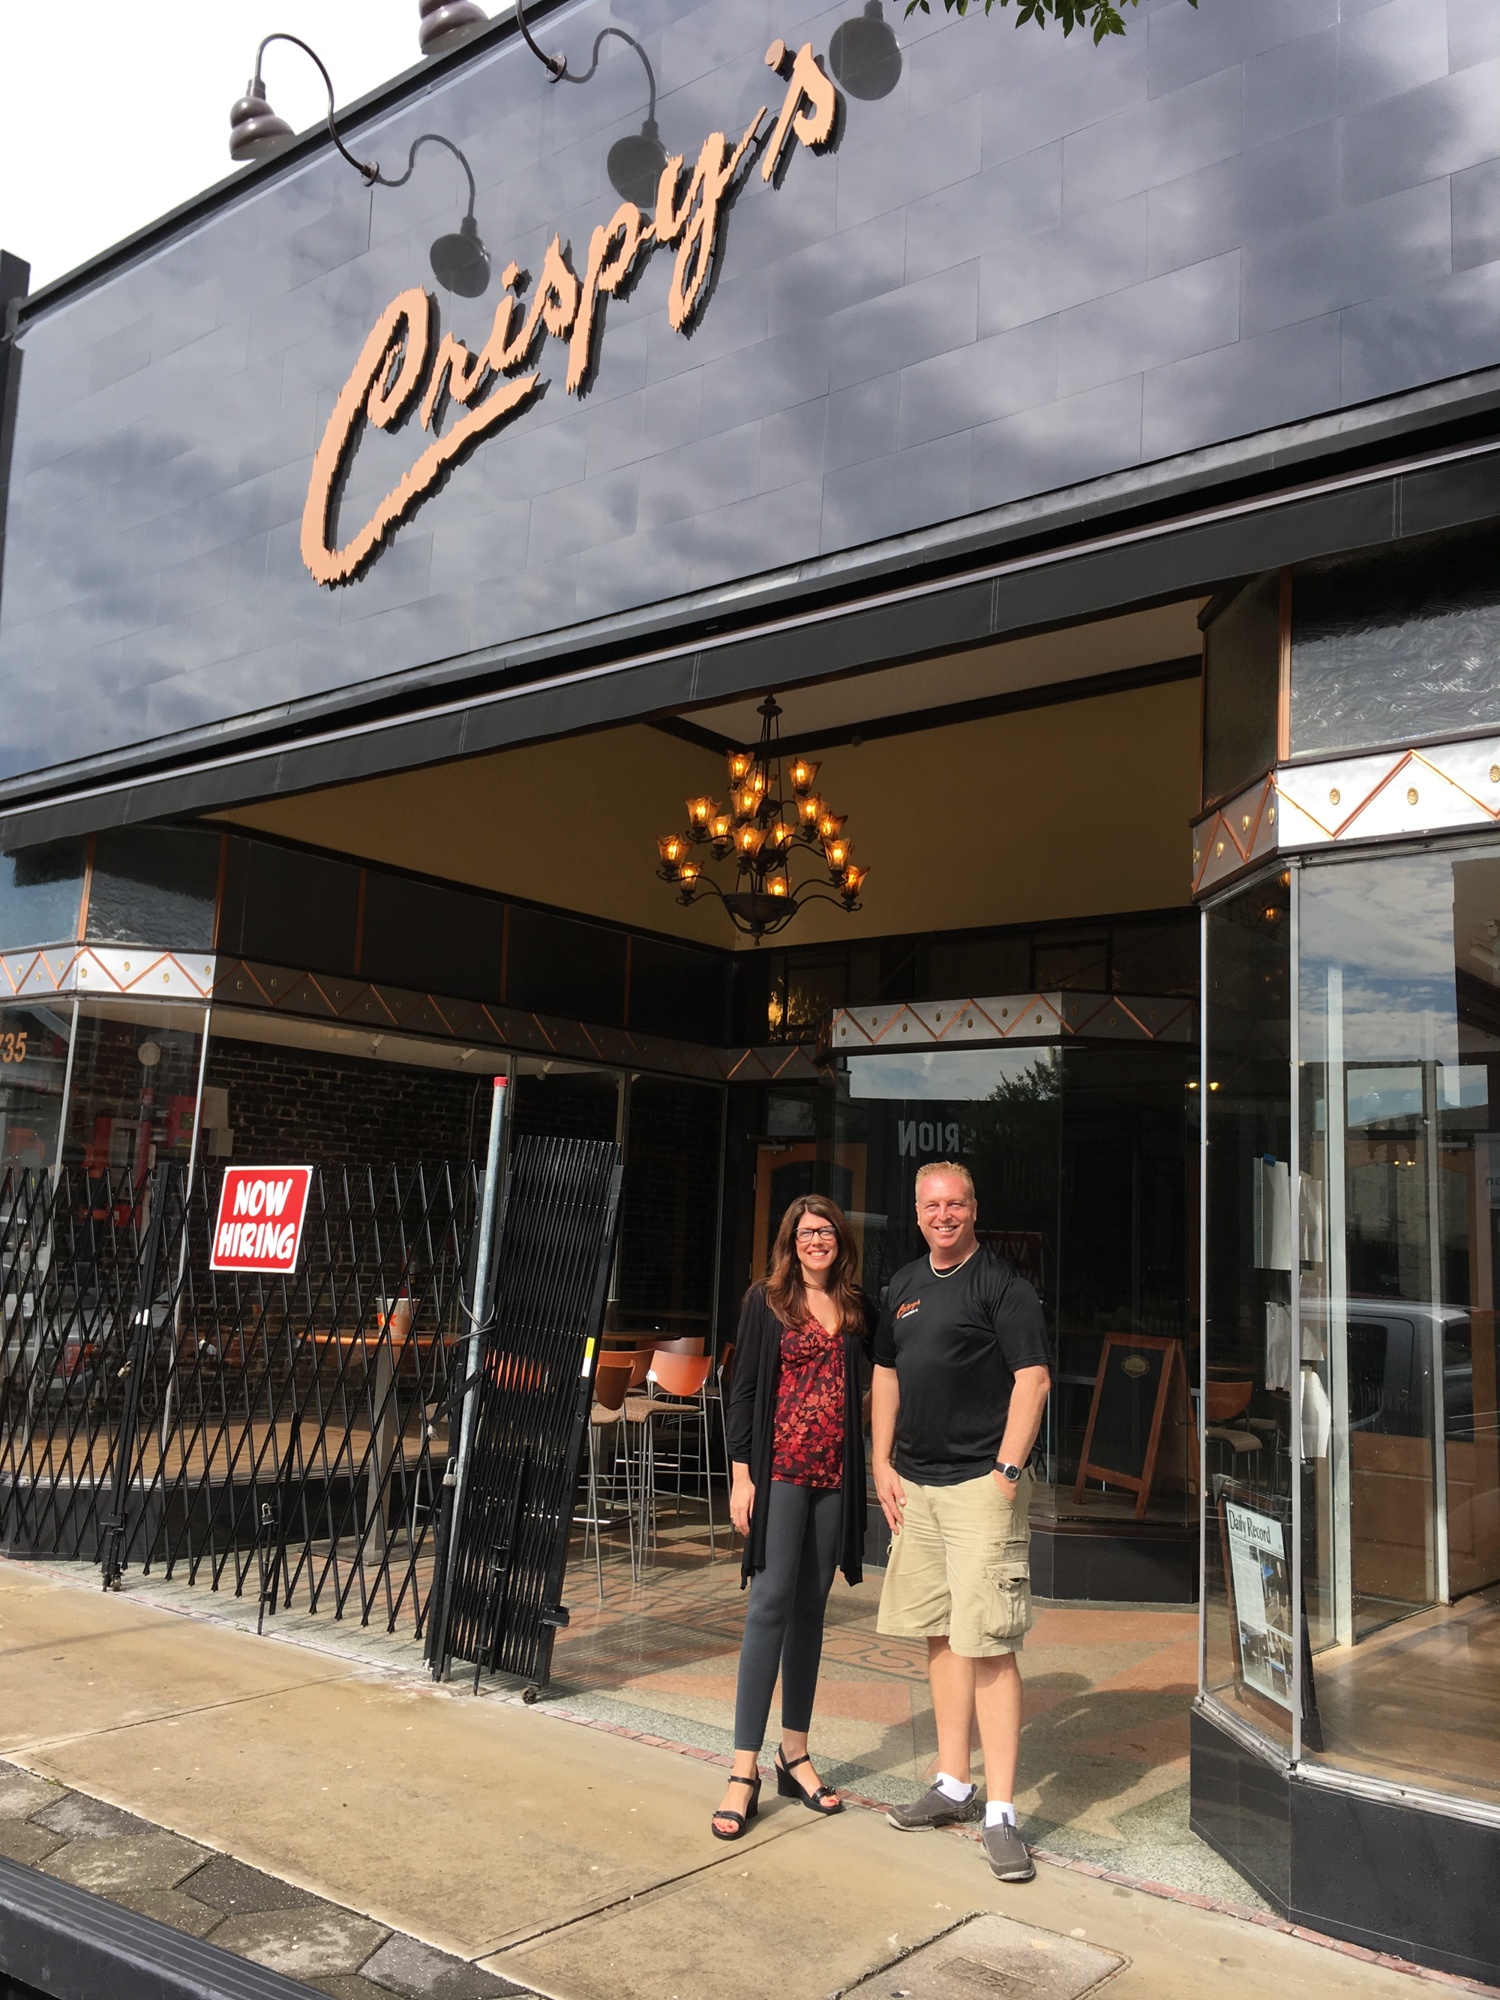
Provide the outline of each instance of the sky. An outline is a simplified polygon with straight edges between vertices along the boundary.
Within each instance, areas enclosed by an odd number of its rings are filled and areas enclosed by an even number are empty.
[[[30,262],[32,288],[47,283],[230,173],[228,108],[244,91],[259,40],[274,29],[296,34],[316,48],[331,72],[339,104],[350,103],[418,61],[416,0],[122,0],[0,0],[0,246]],[[327,103],[318,73],[299,50],[275,44],[265,58],[265,84],[273,107],[299,131],[322,118]]]

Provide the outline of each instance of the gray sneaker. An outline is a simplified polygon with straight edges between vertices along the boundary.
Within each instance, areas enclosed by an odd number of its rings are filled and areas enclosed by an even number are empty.
[[[886,1814],[889,1824],[901,1830],[926,1830],[968,1823],[978,1816],[980,1808],[977,1787],[963,1802],[955,1802],[934,1785],[917,1802],[891,1807]]]
[[[1036,1872],[1034,1863],[1016,1826],[1007,1821],[983,1828],[981,1840],[994,1875],[1001,1881],[1020,1882],[1032,1880]]]

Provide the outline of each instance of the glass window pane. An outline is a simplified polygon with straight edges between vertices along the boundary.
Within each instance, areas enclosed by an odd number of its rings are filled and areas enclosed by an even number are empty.
[[[191,829],[145,827],[104,831],[97,836],[85,934],[91,942],[145,943],[170,949],[205,950],[212,946],[221,843],[220,834]]]
[[[128,1172],[133,1185],[140,1186],[160,1159],[184,1165],[190,1154],[196,1110],[204,1013],[196,1008],[81,1006],[66,1114],[63,1162],[98,1174]]]
[[[306,851],[235,838],[230,843],[219,951],[279,965],[350,975],[354,974],[360,871],[356,866]]]
[[[72,1002],[58,1001],[52,1004],[14,1005],[0,1009],[0,1168],[41,1169],[56,1164],[72,1013]]]
[[[1270,876],[1209,911],[1205,1006],[1207,1227],[1206,1375],[1201,1394],[1207,1466],[1205,1604],[1207,1635],[1205,1686],[1252,1727],[1284,1743],[1291,1735],[1292,1636],[1288,1579],[1291,1559],[1290,1397],[1282,1358],[1292,1294],[1289,1225],[1290,1147],[1289,886]]]
[[[1299,569],[1295,578],[1291,678],[1291,751],[1299,756],[1450,736],[1493,725],[1500,717],[1500,574],[1495,565],[1493,529],[1424,538],[1406,547]]]
[[[1109,941],[1106,933],[1077,937],[1060,936],[1043,933],[1036,938],[1034,966],[1035,986],[1038,991],[1066,988],[1098,992],[1108,991]]]
[[[673,1336],[709,1336],[711,1330],[715,1252],[720,1204],[720,1169],[723,1092],[715,1087],[642,1076],[630,1085],[617,1288],[617,1324],[621,1329],[658,1331]]]
[[[1228,797],[1270,769],[1276,758],[1280,663],[1280,581],[1278,572],[1268,572],[1247,585],[1205,626],[1203,762],[1203,798],[1206,805]]]
[[[1323,1758],[1348,1768],[1471,1795],[1500,1797],[1500,1745],[1490,1712],[1500,1631],[1500,1468],[1495,1299],[1500,1191],[1500,850],[1482,853],[1395,856],[1305,871],[1302,890],[1301,1297],[1302,1516],[1306,1606]]]
[[[86,855],[86,841],[70,839],[0,855],[0,950],[72,941],[76,938]]]
[[[497,900],[373,869],[367,871],[359,972],[366,979],[436,994],[492,1001],[500,999],[504,906]]]
[[[715,1045],[727,1040],[730,971],[730,955],[693,950],[637,935],[631,939],[630,972],[630,1027],[639,1032],[672,1036]]]
[[[505,998],[509,1006],[604,1025],[619,1025],[623,1022],[626,972],[625,933],[516,905],[510,908]]]

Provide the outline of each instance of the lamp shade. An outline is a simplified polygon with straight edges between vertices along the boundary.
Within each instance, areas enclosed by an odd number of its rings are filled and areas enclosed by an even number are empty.
[[[893,92],[901,76],[902,56],[893,28],[885,21],[881,0],[866,0],[863,14],[842,22],[834,31],[829,43],[829,62],[838,81],[851,96],[865,100],[881,99]]]
[[[480,237],[474,215],[468,214],[463,217],[458,232],[443,235],[433,242],[430,252],[430,262],[435,276],[447,290],[464,297],[477,297],[483,294],[489,283],[491,268],[489,254]]]
[[[243,97],[235,102],[230,111],[230,157],[237,163],[246,163],[269,158],[282,151],[293,141],[295,135],[291,126],[274,113],[266,97],[263,85],[258,78],[252,78]]]
[[[654,207],[660,178],[667,158],[655,120],[647,118],[639,133],[622,137],[609,150],[605,167],[611,184],[624,199],[647,211]]]
[[[418,35],[421,54],[425,57],[443,53],[462,44],[489,24],[489,17],[475,0],[419,0],[419,18]]]

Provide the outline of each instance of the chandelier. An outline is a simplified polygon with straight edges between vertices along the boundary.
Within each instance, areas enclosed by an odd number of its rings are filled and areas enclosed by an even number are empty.
[[[756,748],[728,752],[729,808],[706,796],[687,799],[688,829],[659,838],[660,878],[677,887],[679,903],[691,906],[706,893],[718,897],[736,927],[757,941],[784,928],[807,902],[826,901],[852,912],[860,907],[859,894],[869,870],[851,862],[852,843],[844,835],[846,816],[835,813],[814,788],[820,765],[801,756],[789,759],[784,776],[778,723],[782,710],[769,695],[757,711],[764,720]],[[726,864],[727,887],[708,871],[711,863]],[[819,871],[812,852],[820,847],[823,868]]]

